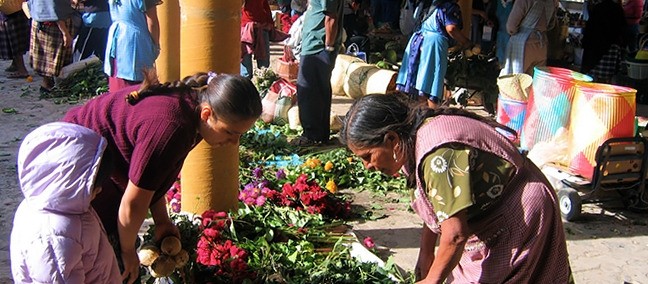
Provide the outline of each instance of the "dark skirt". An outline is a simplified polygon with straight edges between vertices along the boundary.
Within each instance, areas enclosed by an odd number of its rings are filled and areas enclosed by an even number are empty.
[[[81,53],[80,59],[84,59],[94,54],[96,56],[103,61],[105,57],[105,52],[107,41],[108,34],[109,30],[108,28],[94,28],[90,27],[82,26],[79,32],[75,48],[75,52]]]
[[[29,44],[30,22],[29,20],[22,11],[18,11],[9,15],[2,15],[0,23],[0,59],[9,60],[13,59],[16,56],[24,55],[29,49]]]
[[[73,46],[65,47],[64,42],[63,35],[58,28],[57,24],[53,22],[40,22],[32,21],[30,55],[31,65],[35,72],[42,76],[50,77],[54,77],[58,76],[62,68],[72,62],[72,56]],[[67,19],[66,24],[68,29],[73,36],[76,31],[71,19]]]

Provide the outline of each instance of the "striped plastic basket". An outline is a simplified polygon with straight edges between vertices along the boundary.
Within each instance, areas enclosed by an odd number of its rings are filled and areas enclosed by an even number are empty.
[[[612,85],[592,83],[579,85],[574,100],[571,115],[571,125],[569,133],[569,167],[573,172],[591,180],[596,163],[595,158],[597,149],[602,143],[610,138],[625,137],[632,137],[634,133],[634,124],[636,109],[636,89]]]

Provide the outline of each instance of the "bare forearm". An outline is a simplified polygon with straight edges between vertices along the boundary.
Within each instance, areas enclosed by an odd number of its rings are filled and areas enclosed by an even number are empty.
[[[336,38],[337,38],[338,28],[339,23],[337,17],[326,15],[325,18],[325,32],[326,30],[325,45],[328,46],[334,46]]]
[[[154,44],[158,45],[159,47],[160,30],[159,21],[157,15],[156,7],[155,7],[148,9],[146,12],[147,26],[152,39]]]
[[[135,250],[135,244],[138,232],[146,216],[153,193],[152,191],[145,190],[138,187],[131,182],[130,181],[121,201],[118,216],[118,230],[122,252]]]
[[[458,27],[454,25],[446,26],[446,30],[451,37],[455,40],[457,41],[462,48],[467,48],[471,45],[471,41],[464,35]]]
[[[435,251],[436,243],[438,235],[432,232],[425,224],[422,229],[422,233],[421,237],[419,254],[418,259],[416,266],[417,280],[422,279],[426,277],[435,258]]]
[[[441,223],[441,232],[438,249],[428,275],[425,279],[425,283],[442,283],[449,275],[459,262],[463,253],[468,236],[467,215],[466,210],[462,210]]]
[[[60,32],[64,35],[70,34],[69,33],[69,29],[68,29],[66,24],[66,20],[60,20],[56,22],[58,28]]]
[[[442,235],[437,253],[434,259],[434,261],[426,278],[426,283],[442,283],[456,266],[461,258],[465,244],[465,240],[444,240]]]
[[[160,198],[159,200],[152,204],[150,208],[153,219],[155,224],[159,224],[165,222],[171,222],[171,221],[168,214],[166,205],[166,201],[164,198]]]

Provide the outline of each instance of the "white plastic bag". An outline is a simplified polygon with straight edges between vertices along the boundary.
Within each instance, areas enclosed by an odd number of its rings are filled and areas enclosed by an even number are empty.
[[[556,133],[556,134],[551,141],[546,141],[540,142],[534,145],[527,155],[528,158],[539,168],[543,168],[546,164],[551,163],[562,165],[569,165],[569,148],[568,137],[569,139],[568,131],[564,128],[560,128]]]

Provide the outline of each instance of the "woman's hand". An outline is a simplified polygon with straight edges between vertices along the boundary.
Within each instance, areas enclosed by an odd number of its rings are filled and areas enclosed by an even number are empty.
[[[156,223],[155,226],[154,235],[154,239],[157,243],[158,242],[162,241],[165,237],[170,236],[174,236],[180,238],[180,236],[179,231],[177,227],[174,223],[169,221],[170,222],[166,222]]]
[[[134,248],[129,250],[122,250],[121,254],[121,258],[124,266],[124,270],[122,273],[122,281],[125,281],[125,283],[130,284],[134,283],[138,279],[139,275],[140,261],[135,249]]]
[[[73,38],[67,27],[66,22],[65,20],[61,20],[56,22],[57,26],[63,37],[63,39],[64,47],[68,48],[72,46],[73,40]]]
[[[152,204],[150,208],[151,212],[155,225],[154,236],[154,240],[157,242],[170,235],[180,238],[179,230],[176,226],[170,219],[167,212],[166,207],[166,202],[165,198],[161,198]]]
[[[418,281],[425,279],[435,258],[434,252],[438,235],[430,230],[425,224],[422,229],[422,232],[420,244],[419,254],[415,269],[415,279]]]

